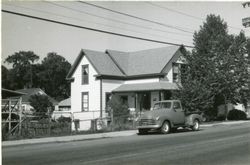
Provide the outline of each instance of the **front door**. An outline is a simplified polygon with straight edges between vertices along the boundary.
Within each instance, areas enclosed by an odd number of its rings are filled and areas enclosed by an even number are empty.
[[[141,92],[143,93],[138,93],[138,97],[139,107],[140,111],[150,110],[151,106],[151,96],[150,92]]]

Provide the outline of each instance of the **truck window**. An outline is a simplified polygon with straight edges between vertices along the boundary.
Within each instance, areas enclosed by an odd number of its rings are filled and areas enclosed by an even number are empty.
[[[162,104],[162,108],[165,108],[170,109],[171,107],[171,102],[163,102]]]
[[[153,110],[156,110],[161,108],[161,104],[159,103],[155,103],[157,104],[154,104]]]
[[[174,104],[173,105],[175,109],[181,109],[181,106],[179,102],[174,102]]]

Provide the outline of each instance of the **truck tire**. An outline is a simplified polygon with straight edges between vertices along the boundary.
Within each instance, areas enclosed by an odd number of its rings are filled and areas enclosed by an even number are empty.
[[[147,133],[149,131],[146,129],[138,129],[138,135],[143,135]]]
[[[171,127],[170,128],[170,123],[168,121],[164,121],[164,124],[163,122],[162,126],[160,130],[162,134],[166,134],[170,133]]]
[[[200,124],[198,120],[196,118],[193,122],[193,126],[191,127],[193,131],[198,131],[200,127]]]

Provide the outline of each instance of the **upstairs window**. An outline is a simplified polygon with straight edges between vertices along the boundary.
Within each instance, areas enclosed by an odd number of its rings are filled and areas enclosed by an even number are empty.
[[[82,68],[82,84],[88,84],[89,82],[89,69],[88,65],[83,65]]]
[[[180,82],[180,78],[179,80],[180,76],[180,70],[179,65],[181,64],[174,63],[172,64],[173,74],[173,82]]]

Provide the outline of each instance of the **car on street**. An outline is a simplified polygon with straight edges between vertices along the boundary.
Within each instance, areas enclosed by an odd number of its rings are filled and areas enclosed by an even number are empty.
[[[137,121],[137,127],[139,134],[144,134],[148,132],[148,131],[155,130],[159,131],[164,134],[170,133],[172,131],[177,130],[177,128],[181,127],[185,128],[188,127],[192,129],[194,131],[198,131],[200,126],[200,122],[202,121],[202,116],[197,112],[188,112],[184,110],[180,101],[178,100],[167,100],[163,101],[160,101],[154,104],[153,110],[146,112],[139,117]]]

